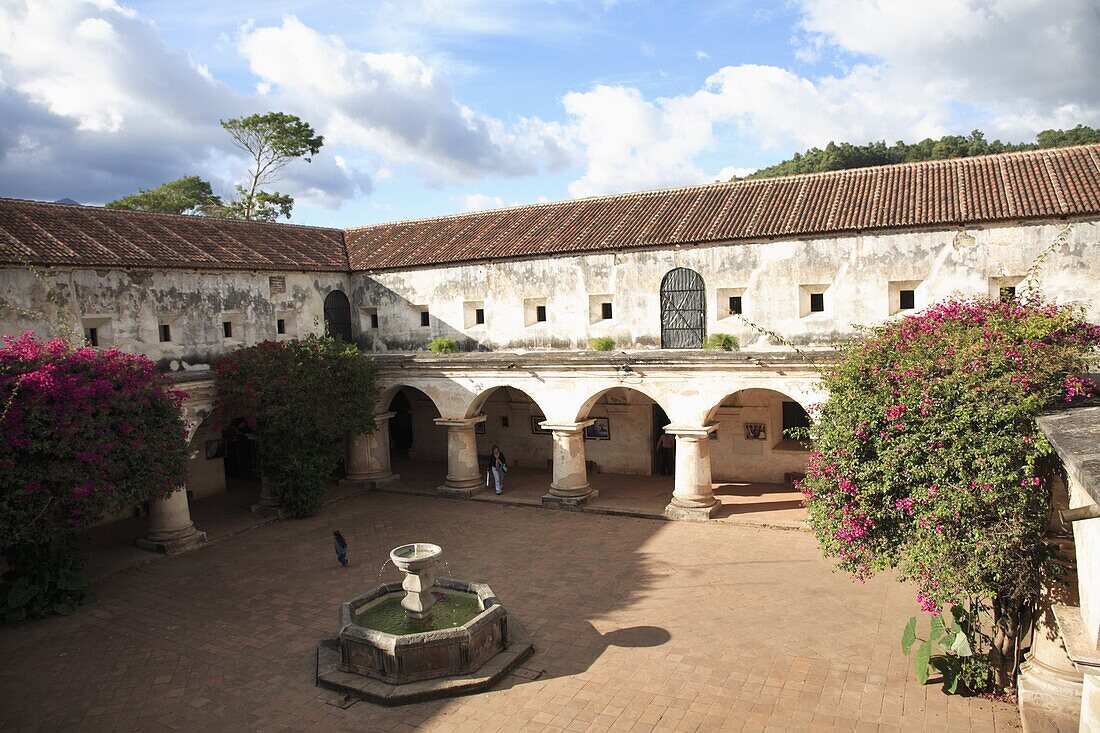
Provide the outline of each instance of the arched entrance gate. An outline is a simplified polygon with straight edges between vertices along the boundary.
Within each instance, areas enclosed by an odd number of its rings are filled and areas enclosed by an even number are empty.
[[[686,268],[677,268],[668,272],[662,280],[660,292],[661,318],[661,334],[662,348],[671,349],[698,349],[703,348],[706,332],[705,287],[703,279],[699,273]]]

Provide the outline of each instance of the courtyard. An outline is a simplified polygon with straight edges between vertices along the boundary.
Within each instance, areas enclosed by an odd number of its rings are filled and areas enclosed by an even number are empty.
[[[348,495],[305,521],[277,521],[241,532],[229,527],[199,551],[96,571],[95,563],[109,548],[93,551],[94,602],[72,615],[5,628],[0,636],[0,729],[6,731],[265,731],[785,731],[984,731],[1016,729],[1020,718],[1011,704],[943,695],[938,685],[919,686],[897,644],[905,620],[916,611],[912,590],[882,576],[861,586],[832,571],[807,532],[724,522],[698,524],[599,514],[552,511],[492,501],[460,501],[382,491]],[[485,694],[390,709],[348,700],[314,686],[314,653],[318,640],[335,635],[338,604],[380,581],[400,577],[391,567],[379,570],[391,547],[413,540],[434,541],[445,548],[443,574],[488,582],[533,638],[537,653],[502,684]],[[343,570],[334,559],[329,536],[339,527],[350,543],[351,567]],[[234,512],[233,490],[212,507]],[[210,512],[198,501],[196,520]]]

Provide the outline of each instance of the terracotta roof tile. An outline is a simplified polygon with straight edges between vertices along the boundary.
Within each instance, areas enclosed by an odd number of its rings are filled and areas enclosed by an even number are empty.
[[[577,200],[341,230],[131,212],[0,199],[0,262],[67,265],[211,269],[352,271],[429,266],[472,261],[706,242],[730,242],[928,227],[946,227],[989,222],[1100,214],[1100,144],[718,184]]]
[[[92,267],[135,267],[163,269],[348,271],[342,230],[300,226],[269,224],[200,217],[111,210],[103,208],[0,199],[0,263],[46,265],[80,265]]]

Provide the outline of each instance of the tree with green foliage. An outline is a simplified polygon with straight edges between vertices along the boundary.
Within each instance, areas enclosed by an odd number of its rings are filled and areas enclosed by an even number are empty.
[[[152,189],[142,189],[136,194],[128,195],[106,204],[106,208],[125,210],[179,214],[215,214],[222,206],[222,200],[212,192],[211,184],[197,176],[186,176]]]
[[[247,220],[272,222],[281,217],[290,218],[294,201],[290,195],[266,191],[262,188],[276,181],[284,167],[295,160],[302,159],[308,164],[323,146],[323,137],[316,134],[311,126],[296,116],[278,112],[269,112],[221,121],[222,126],[231,136],[236,146],[248,156],[251,162],[246,184],[236,186],[237,196],[224,209],[224,215]]]
[[[1052,567],[1053,550],[1043,541],[1049,519],[1056,455],[1033,421],[1043,410],[1093,394],[1095,385],[1077,375],[1086,372],[1100,345],[1100,327],[1086,323],[1080,309],[1050,304],[1033,295],[1021,300],[1001,301],[950,299],[915,315],[868,330],[865,338],[846,345],[822,377],[829,396],[819,409],[810,434],[815,440],[805,478],[800,484],[812,528],[824,553],[859,580],[885,569],[896,569],[901,579],[916,585],[921,609],[940,618],[917,651],[917,672],[926,678],[933,642],[953,651],[932,664],[971,690],[1011,688],[1015,678],[1018,640],[1024,632],[1025,610],[1037,599],[1041,575]],[[915,621],[902,642],[907,654],[914,642]],[[950,607],[955,626],[941,614]]]
[[[790,159],[752,173],[746,178],[769,178],[779,176],[858,168],[917,161],[951,159],[1015,151],[1052,148],[1100,142],[1100,129],[1080,125],[1070,130],[1046,130],[1038,134],[1036,143],[1004,143],[999,140],[988,141],[980,130],[974,130],[968,136],[948,135],[937,140],[927,139],[910,145],[900,140],[889,146],[883,141],[870,142],[865,145],[829,142],[824,149],[811,148],[804,153],[797,153]]]
[[[279,500],[283,514],[294,517],[311,516],[321,504],[329,477],[339,463],[345,434],[369,432],[374,428],[374,405],[377,395],[374,364],[353,346],[333,339],[313,337],[282,342],[266,341],[217,358],[214,363],[217,390],[216,409],[218,423],[232,430],[244,425],[257,439],[263,477]]]

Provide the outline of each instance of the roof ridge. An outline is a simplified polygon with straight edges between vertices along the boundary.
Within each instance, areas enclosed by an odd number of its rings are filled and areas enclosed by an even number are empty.
[[[1082,145],[1009,151],[976,156],[911,161],[833,170],[790,174],[765,178],[743,178],[738,180],[691,184],[666,188],[647,189],[527,204],[510,205],[475,211],[397,220],[346,228],[348,233],[383,227],[439,222],[467,217],[474,218],[504,212],[545,208],[620,198],[672,194],[695,190],[727,187],[764,185],[794,179],[808,180],[823,177],[851,177],[870,171],[884,171],[905,168],[925,168],[943,165],[957,167],[984,160],[1023,157],[1042,157],[1046,154],[1058,155],[1068,151],[1094,149],[1100,152],[1100,143],[1087,143]]]
[[[225,222],[249,226],[266,227],[288,227],[318,230],[332,232],[342,232],[347,230],[341,228],[302,224],[291,222],[265,222],[225,217],[213,217],[190,214],[178,214],[172,213],[110,208],[104,205],[78,204],[68,204],[15,197],[0,196],[0,202],[28,203],[36,206],[57,207],[69,210],[89,210],[127,216],[150,217],[161,217],[170,219],[199,220],[211,222]]]

